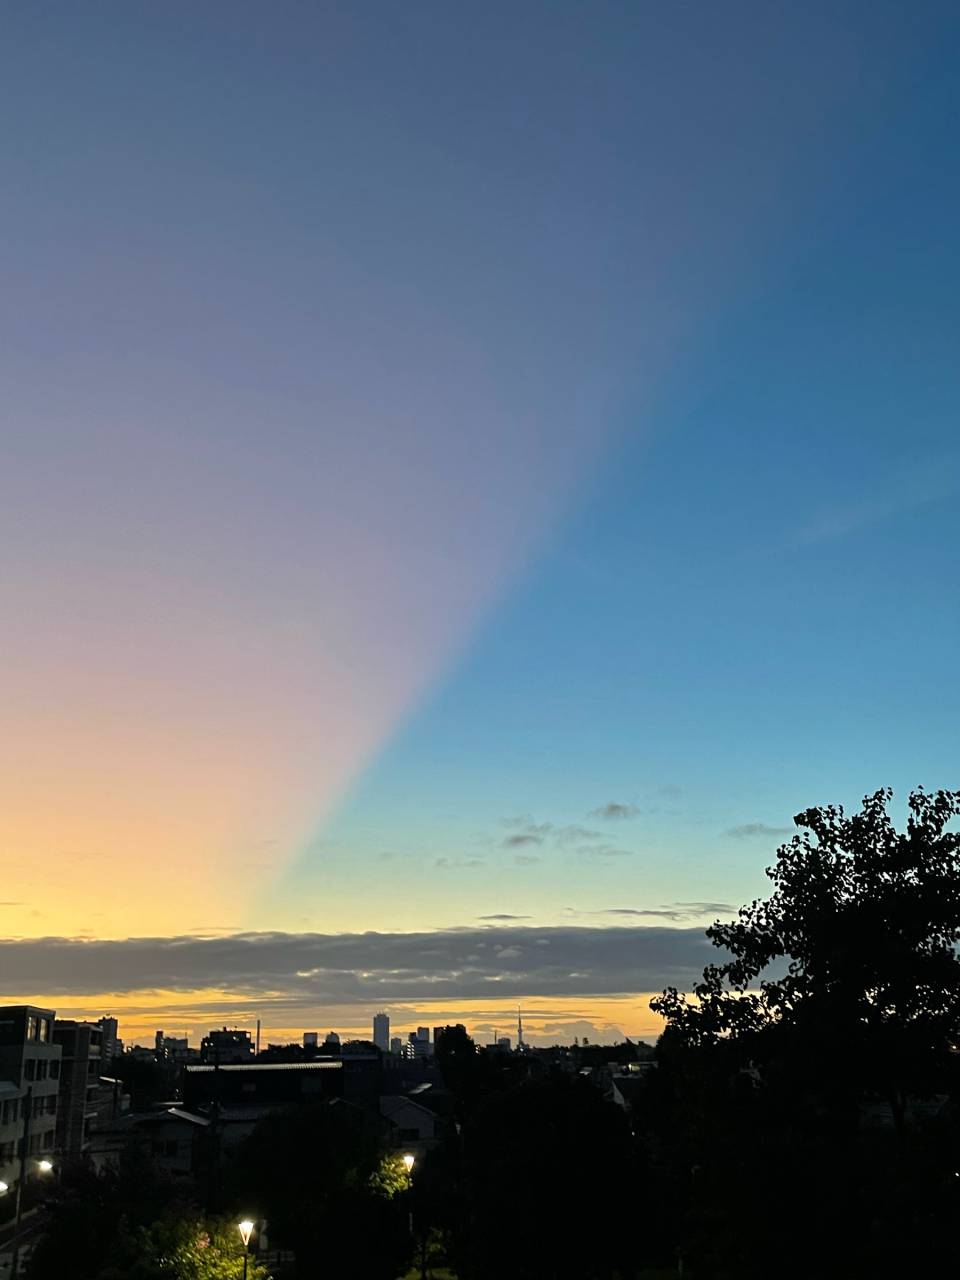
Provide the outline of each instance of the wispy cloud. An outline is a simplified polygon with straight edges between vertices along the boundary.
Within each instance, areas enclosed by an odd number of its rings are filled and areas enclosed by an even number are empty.
[[[761,837],[777,838],[791,835],[794,829],[787,827],[776,827],[760,822],[749,822],[729,828],[724,832],[725,836],[738,839]]]
[[[477,919],[484,921],[495,922],[504,922],[531,919],[530,915],[518,915],[507,913],[495,913],[491,914],[478,916]]]
[[[509,848],[519,847],[527,845],[539,845],[543,843],[543,837],[537,834],[531,833],[516,833],[505,838],[503,842],[504,847]]]
[[[845,501],[822,507],[809,522],[799,529],[794,539],[795,545],[811,545],[843,537],[863,527],[946,500],[960,489],[960,454],[953,453],[910,463],[879,480],[873,492],[854,496]]]
[[[733,915],[736,909],[731,904],[723,902],[678,902],[653,908],[629,908],[619,907],[598,910],[587,914],[623,917],[665,919],[681,923],[710,916]]]
[[[592,811],[589,816],[610,820],[623,820],[635,816],[639,811],[638,807],[631,803],[611,801]]]

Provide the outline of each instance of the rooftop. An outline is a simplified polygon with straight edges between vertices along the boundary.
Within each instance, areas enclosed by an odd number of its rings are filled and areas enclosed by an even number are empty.
[[[218,1066],[213,1064],[187,1064],[184,1069],[189,1074],[204,1072],[246,1072],[287,1071],[307,1071],[331,1069],[338,1070],[342,1068],[342,1061],[326,1060],[324,1061],[281,1063],[254,1062],[238,1064],[226,1064]]]

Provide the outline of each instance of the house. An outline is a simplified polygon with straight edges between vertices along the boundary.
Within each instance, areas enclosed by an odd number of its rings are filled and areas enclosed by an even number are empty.
[[[380,1113],[391,1125],[391,1141],[393,1146],[418,1156],[423,1155],[438,1144],[441,1136],[441,1119],[426,1106],[407,1095],[385,1095],[380,1098]]]
[[[121,1114],[91,1133],[88,1154],[97,1170],[117,1166],[124,1151],[135,1149],[150,1157],[157,1166],[175,1176],[186,1176],[196,1173],[202,1162],[203,1141],[210,1128],[210,1118],[187,1111],[179,1106],[166,1104],[152,1111]]]

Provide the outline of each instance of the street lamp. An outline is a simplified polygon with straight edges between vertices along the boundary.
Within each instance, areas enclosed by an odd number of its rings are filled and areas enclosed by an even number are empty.
[[[8,1184],[0,1179],[0,1196],[4,1195],[8,1192],[9,1188]]]
[[[48,1174],[53,1171],[53,1163],[47,1159],[42,1159],[38,1161],[38,1171],[43,1174]]]
[[[248,1252],[249,1242],[255,1226],[254,1222],[248,1219],[244,1219],[237,1225],[239,1230],[243,1245],[243,1279],[247,1280]]]
[[[407,1153],[402,1156],[402,1161],[409,1176],[412,1171],[415,1161],[415,1157],[412,1153]]]

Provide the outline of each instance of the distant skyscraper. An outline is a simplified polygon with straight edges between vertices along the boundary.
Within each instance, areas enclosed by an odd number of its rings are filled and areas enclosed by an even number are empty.
[[[393,1037],[390,1041],[390,1052],[392,1055],[399,1056],[402,1054],[403,1046],[403,1042],[401,1037]]]
[[[101,1046],[101,1059],[104,1064],[110,1064],[118,1054],[118,1022],[116,1018],[105,1016],[98,1021],[102,1031]]]
[[[318,1033],[315,1031],[308,1031],[303,1033],[303,1048],[316,1048],[318,1045]]]
[[[390,1045],[390,1020],[387,1013],[380,1011],[373,1016],[373,1044],[383,1052],[388,1052]]]

